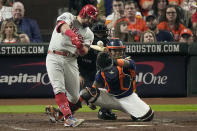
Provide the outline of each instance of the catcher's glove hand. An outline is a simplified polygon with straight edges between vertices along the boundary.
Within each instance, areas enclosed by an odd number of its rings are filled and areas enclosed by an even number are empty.
[[[97,56],[96,65],[98,68],[99,69],[103,71],[111,69],[113,65],[113,61],[110,55],[106,52],[100,52]]]

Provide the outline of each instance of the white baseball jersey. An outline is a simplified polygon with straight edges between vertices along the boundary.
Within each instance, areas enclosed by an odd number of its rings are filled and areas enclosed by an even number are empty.
[[[64,13],[57,18],[57,21],[65,21],[70,27],[73,31],[74,32],[77,34],[80,39],[81,40],[82,40],[84,45],[91,45],[93,41],[94,37],[94,35],[92,31],[91,31],[89,27],[85,27],[85,28],[82,26],[80,24],[77,20],[77,17],[71,14],[71,13],[65,12],[67,13]],[[59,33],[56,31],[56,27],[53,32],[49,47],[49,50],[66,51],[68,51],[74,54],[75,54],[76,50],[75,45],[72,44],[70,39],[71,38],[65,35],[66,34]]]
[[[80,87],[80,83],[78,67],[77,61],[77,57],[69,56],[64,56],[53,53],[49,53],[47,56],[46,61],[46,65],[48,74],[51,84],[53,88],[54,94],[62,93],[66,93],[66,95],[68,99],[71,103],[76,103],[79,99],[80,93],[79,95]],[[94,37],[93,33],[88,26],[84,28],[77,19],[77,17],[69,13],[65,13],[63,14],[57,18],[57,21],[65,21],[70,27],[78,36],[83,43],[84,45],[88,45],[92,44]],[[76,54],[76,49],[75,45],[72,44],[70,38],[63,33],[58,33],[55,28],[53,32],[49,47],[49,50],[52,51],[54,50],[64,52],[68,51],[73,54]]]

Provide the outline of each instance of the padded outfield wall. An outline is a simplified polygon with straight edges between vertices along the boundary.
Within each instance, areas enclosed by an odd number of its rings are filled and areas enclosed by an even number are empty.
[[[193,47],[186,45],[188,44],[170,43],[144,44],[140,43],[125,43],[126,47],[126,54],[136,61],[137,71],[136,70],[137,78],[136,76],[137,86],[137,93],[142,97],[180,97],[193,96],[197,95],[197,83],[195,79],[195,75],[197,74],[196,68],[197,64],[197,59],[195,51],[193,48],[196,48],[195,44],[191,45],[195,47]],[[0,86],[1,90],[0,94],[0,98],[49,98],[54,97],[52,88],[50,84],[46,70],[45,63],[46,56],[48,47],[48,43],[42,43],[38,44],[30,43],[32,44],[24,45],[20,44],[16,45],[0,45],[0,55],[1,59],[0,70]],[[189,52],[193,51],[194,53]]]

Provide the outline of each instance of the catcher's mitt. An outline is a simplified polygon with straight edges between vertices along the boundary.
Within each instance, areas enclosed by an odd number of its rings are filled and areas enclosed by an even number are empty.
[[[111,69],[113,65],[113,61],[111,57],[108,53],[104,52],[100,52],[97,57],[97,61],[96,62],[97,68],[103,71]]]

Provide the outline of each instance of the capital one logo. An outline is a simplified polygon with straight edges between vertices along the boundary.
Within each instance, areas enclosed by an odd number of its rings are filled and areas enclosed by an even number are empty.
[[[48,75],[45,71],[44,73],[36,72],[35,70],[35,74],[31,73],[31,74],[26,72],[24,73],[20,72],[16,75],[9,75],[11,74],[1,75],[0,78],[0,83],[7,83],[8,85],[19,84],[36,84],[31,87],[34,88],[35,88],[41,85],[49,85],[50,83],[49,78],[48,80]],[[29,67],[32,66],[30,67],[34,66],[33,67],[37,66],[41,66],[45,67],[45,62],[39,62],[35,63],[30,63],[26,64],[14,65],[12,68],[15,70],[25,67]]]
[[[136,76],[137,87],[138,86],[140,86],[142,84],[162,84],[166,84],[167,80],[167,76],[161,76],[157,74],[162,71],[164,67],[164,65],[162,62],[154,61],[144,61],[142,62],[136,62],[136,66],[142,66],[151,68],[151,70],[146,72],[139,71]],[[12,85],[16,83],[35,83],[35,85],[31,88],[33,88],[37,87],[41,85],[45,85],[45,86],[50,84],[50,82],[48,78],[48,75],[45,71],[44,73],[36,72],[36,74],[20,73],[19,73],[16,75],[4,75],[0,76],[0,83],[7,83],[8,85]],[[22,64],[13,66],[14,69],[19,68],[27,67],[32,66],[42,66],[46,67],[45,62],[38,62],[34,63]]]
[[[163,85],[167,83],[167,81],[168,77],[166,76],[157,75],[164,69],[165,66],[164,63],[157,61],[144,61],[142,62],[136,62],[136,66],[139,67],[137,66],[143,65],[143,67],[147,67],[151,68],[151,70],[147,72],[143,72],[139,71],[137,75],[136,73],[136,78],[137,86],[139,86],[143,84],[147,85],[150,84],[154,84]]]

